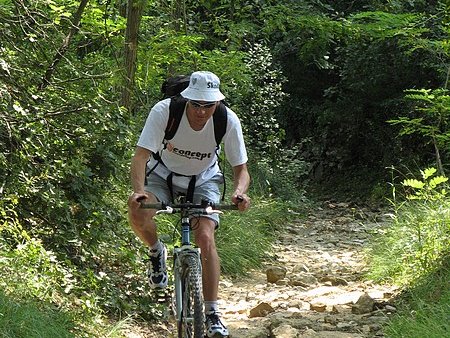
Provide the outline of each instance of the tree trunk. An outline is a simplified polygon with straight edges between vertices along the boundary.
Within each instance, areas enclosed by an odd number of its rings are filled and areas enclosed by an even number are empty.
[[[173,26],[175,31],[179,32],[183,31],[185,35],[186,33],[187,35],[187,26],[186,7],[185,0],[177,0],[173,2],[172,8]]]
[[[78,32],[79,28],[79,24],[81,20],[82,15],[87,4],[90,0],[81,0],[78,8],[76,13],[71,21],[71,28],[68,34],[63,41],[61,46],[56,53],[51,64],[47,69],[45,75],[43,76],[41,84],[39,85],[39,89],[43,89],[47,87],[50,83],[52,77],[56,67],[63,57],[67,50],[74,35]]]
[[[444,168],[442,162],[439,149],[435,136],[433,134],[433,143],[435,150],[436,161],[438,172],[441,175],[445,176]]]
[[[122,91],[121,106],[125,107],[129,112],[133,112],[132,101],[132,93],[134,89],[134,85],[137,55],[138,37],[138,33],[144,2],[141,0],[128,0],[127,13],[127,23],[125,37],[125,48],[124,52],[125,66],[125,71]]]

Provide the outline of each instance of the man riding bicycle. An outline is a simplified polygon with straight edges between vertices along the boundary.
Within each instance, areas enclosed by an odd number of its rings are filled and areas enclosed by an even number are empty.
[[[135,233],[149,248],[150,260],[148,274],[150,286],[154,288],[162,288],[167,286],[168,280],[166,268],[167,251],[164,245],[158,238],[154,216],[156,210],[139,208],[142,197],[146,203],[154,203],[158,201],[171,201],[177,194],[185,194],[194,203],[199,203],[203,200],[218,203],[221,196],[219,186],[225,181],[218,165],[218,156],[219,150],[216,144],[213,114],[219,114],[218,109],[224,97],[220,90],[220,80],[215,74],[205,71],[198,71],[191,74],[188,87],[180,93],[184,109],[176,134],[169,140],[165,140],[165,131],[169,121],[172,98],[159,101],[151,110],[139,139],[131,164],[131,179],[133,191],[128,200],[130,223]],[[219,224],[219,216],[216,214],[201,216],[192,227],[196,244],[201,249],[203,290],[206,319],[206,331],[208,337],[221,337],[228,336],[228,331],[219,318],[218,300],[218,290],[220,274],[220,263],[215,244],[214,233]],[[232,203],[236,204],[242,212],[250,206],[250,199],[246,194],[251,180],[247,168],[247,155],[240,122],[237,116],[230,108],[226,107],[226,128],[223,140],[225,155],[233,170],[234,190],[231,197]]]

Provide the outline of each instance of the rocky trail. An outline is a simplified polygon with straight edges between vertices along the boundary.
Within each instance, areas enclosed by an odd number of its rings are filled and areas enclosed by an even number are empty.
[[[363,276],[365,271],[364,248],[368,242],[371,232],[380,230],[386,222],[381,210],[354,207],[346,203],[325,202],[311,210],[308,216],[283,227],[274,245],[276,256],[258,271],[253,271],[244,278],[231,280],[224,278],[220,283],[220,306],[223,318],[230,331],[230,338],[348,338],[383,337],[382,326],[390,314],[395,313],[395,308],[390,302],[397,290],[394,286],[376,284],[370,281],[364,281]],[[174,324],[167,322],[154,326],[130,331],[129,338],[166,338],[174,337]]]

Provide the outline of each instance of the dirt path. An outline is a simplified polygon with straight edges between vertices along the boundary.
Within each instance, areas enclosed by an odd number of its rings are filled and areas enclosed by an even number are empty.
[[[230,338],[295,338],[299,337],[332,338],[383,337],[381,325],[395,309],[389,302],[396,291],[394,287],[366,282],[362,279],[365,267],[363,259],[364,255],[363,251],[371,232],[379,230],[385,224],[381,211],[354,207],[347,204],[327,202],[310,212],[306,219],[300,219],[282,229],[275,245],[276,257],[259,271],[254,271],[248,276],[239,280],[223,279],[220,284],[220,305],[224,319],[230,331]],[[131,333],[126,337],[135,338],[172,337],[173,324],[165,323],[158,326]]]

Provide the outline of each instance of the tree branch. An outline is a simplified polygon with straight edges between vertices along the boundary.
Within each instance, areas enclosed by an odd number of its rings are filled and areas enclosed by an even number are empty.
[[[47,69],[45,74],[43,77],[42,82],[39,86],[40,91],[45,88],[49,85],[54,72],[56,67],[63,57],[67,50],[74,35],[78,32],[81,19],[84,10],[89,0],[81,0],[78,8],[76,13],[71,21],[71,28],[68,34],[63,41],[62,45],[58,50],[54,57],[52,62]]]

